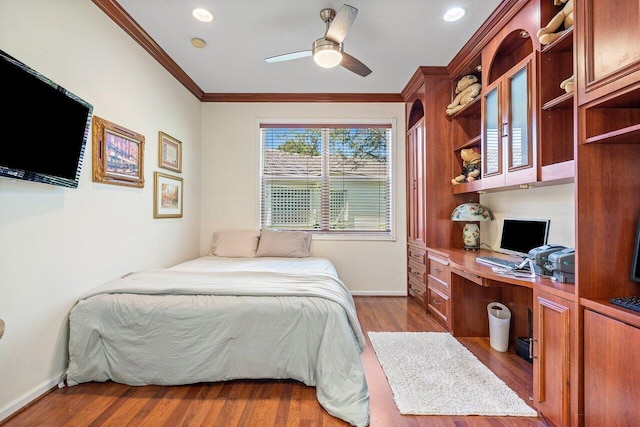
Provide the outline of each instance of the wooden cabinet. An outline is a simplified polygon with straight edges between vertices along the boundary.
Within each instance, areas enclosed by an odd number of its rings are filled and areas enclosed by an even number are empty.
[[[579,105],[587,103],[638,82],[640,78],[640,0],[575,0],[574,13],[576,20],[577,79],[578,101]]]
[[[406,144],[407,161],[406,165],[407,175],[407,237],[408,251],[407,270],[408,276],[407,280],[408,294],[416,298],[420,305],[426,308],[426,248],[425,244],[426,216],[426,196],[425,185],[426,159],[424,129],[424,113],[422,105],[419,101],[414,104],[410,113],[410,127],[407,133]]]
[[[408,230],[408,241],[414,243],[421,245],[425,245],[425,219],[426,211],[425,188],[425,150],[424,127],[424,120],[420,119],[407,131],[407,166]]]
[[[427,310],[427,279],[428,267],[426,253],[426,245],[449,246],[453,242],[461,243],[461,231],[452,230],[450,216],[458,201],[451,197],[450,181],[452,174],[451,151],[443,149],[444,143],[450,139],[450,123],[446,120],[441,120],[444,113],[444,107],[449,103],[450,77],[445,67],[420,67],[402,92],[407,119],[406,152],[407,242],[407,282],[408,292]]]
[[[580,139],[580,143],[637,143],[640,137],[640,0],[581,0],[576,2],[575,13],[578,19],[576,23],[577,79]]]
[[[435,252],[428,251],[428,271],[427,304],[428,311],[431,316],[440,323],[448,330],[450,330],[450,295],[451,297],[449,259],[445,256],[441,255]]]
[[[483,140],[482,144],[483,160],[482,180],[484,189],[531,183],[537,181],[537,154],[532,124],[532,100],[534,92],[532,82],[534,54],[530,54],[509,70],[487,88],[483,97]]]
[[[534,294],[533,350],[534,384],[534,406],[557,426],[571,426],[571,387],[572,339],[573,335],[571,318],[573,302],[547,293],[536,290]]]
[[[585,427],[629,426],[636,425],[640,419],[640,406],[637,401],[640,394],[640,372],[638,358],[638,349],[640,345],[640,328],[632,326],[590,310],[585,310],[584,317],[584,422]]]

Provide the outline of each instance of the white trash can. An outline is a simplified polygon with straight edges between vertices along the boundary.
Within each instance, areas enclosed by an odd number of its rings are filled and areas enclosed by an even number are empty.
[[[511,313],[508,307],[498,302],[492,302],[487,305],[487,307],[489,322],[490,340],[490,344],[493,349],[501,352],[505,352],[508,350],[509,340],[509,332]]]

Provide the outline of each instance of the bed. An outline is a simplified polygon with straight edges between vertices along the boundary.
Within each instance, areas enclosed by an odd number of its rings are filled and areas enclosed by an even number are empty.
[[[357,316],[353,299],[329,260],[315,257],[293,258],[274,257],[236,258],[207,255],[168,268],[133,273],[93,289],[79,300],[70,312],[69,364],[65,381],[70,387],[85,382],[110,380],[130,385],[174,385],[242,379],[293,379],[316,388],[317,399],[327,412],[355,426],[369,425],[369,394],[360,357],[366,343]]]

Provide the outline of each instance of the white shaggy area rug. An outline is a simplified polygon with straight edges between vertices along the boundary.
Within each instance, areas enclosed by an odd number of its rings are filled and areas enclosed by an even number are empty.
[[[437,332],[367,332],[375,352],[392,389],[395,402],[401,414],[410,415],[468,415],[537,417],[537,412],[529,406],[511,389],[450,334]]]

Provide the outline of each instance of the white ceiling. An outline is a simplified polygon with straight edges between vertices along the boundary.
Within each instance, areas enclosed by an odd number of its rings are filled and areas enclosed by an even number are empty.
[[[341,67],[326,69],[317,66],[310,57],[279,63],[265,63],[264,58],[290,52],[310,49],[313,41],[324,35],[325,25],[319,17],[320,10],[329,7],[338,11],[344,1],[333,0],[117,0],[133,18],[190,77],[206,93],[400,93],[418,66],[446,66],[499,4],[499,0],[347,0],[360,11],[344,42],[344,50],[374,70],[368,77],[361,77]],[[463,19],[454,23],[444,22],[441,17],[450,6],[463,6],[468,12]],[[196,7],[204,7],[212,11],[217,18],[211,23],[200,23],[192,17],[191,10]],[[206,46],[203,50],[192,47],[190,40],[195,37],[205,40]]]

